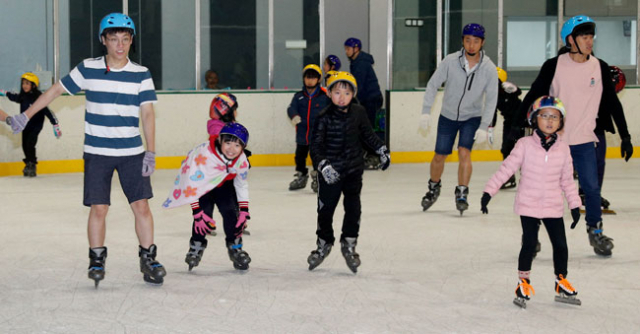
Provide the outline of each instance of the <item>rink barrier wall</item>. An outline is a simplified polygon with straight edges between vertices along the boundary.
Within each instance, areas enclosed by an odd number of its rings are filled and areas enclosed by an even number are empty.
[[[232,91],[238,98],[238,121],[247,127],[251,133],[248,148],[254,153],[250,160],[253,166],[294,166],[295,130],[290,124],[286,110],[295,91],[289,90],[271,91]],[[206,124],[210,102],[216,94],[208,91],[196,92],[158,92],[158,102],[155,106],[156,116],[156,137],[157,169],[177,169],[183,158],[190,149],[207,140]],[[40,135],[37,150],[39,174],[83,172],[82,158],[84,135],[84,95],[69,96],[65,94],[51,103],[50,108],[59,120],[63,135],[58,141],[54,138],[52,128],[47,119]],[[426,137],[418,133],[418,120],[420,116],[424,94],[422,90],[389,92],[390,99],[389,103],[390,117],[387,121],[390,131],[390,144],[392,163],[423,163],[432,160],[435,143],[435,135],[442,98],[442,91],[437,94],[429,130]],[[20,135],[13,135],[7,125],[0,125],[0,176],[21,175],[24,166]],[[619,95],[624,108],[633,143],[638,144],[640,136],[640,88],[628,87]],[[502,133],[502,120],[499,115],[492,147],[487,143],[475,145],[471,156],[473,161],[500,161],[502,157],[499,151]],[[620,158],[620,139],[618,135],[607,134],[607,158]],[[11,114],[19,113],[19,105],[0,97],[0,108]],[[456,151],[446,161],[453,162],[458,160]],[[639,148],[635,147],[634,157],[638,157]]]

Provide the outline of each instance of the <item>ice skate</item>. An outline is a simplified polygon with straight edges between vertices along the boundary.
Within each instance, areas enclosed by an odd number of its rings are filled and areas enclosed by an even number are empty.
[[[357,268],[362,264],[359,258],[359,254],[355,250],[357,243],[357,238],[345,238],[341,242],[341,250],[344,257],[347,265],[353,273],[357,273]]]
[[[456,208],[459,212],[460,210],[460,214],[462,217],[464,211],[467,210],[469,205],[467,199],[468,193],[469,191],[467,186],[463,186],[461,185],[456,187],[455,191],[456,203]]]
[[[194,241],[193,238],[190,241],[190,247],[188,253],[186,254],[185,261],[189,267],[189,271],[198,266],[202,258],[204,250],[206,249],[208,243],[206,239],[202,241]]]
[[[581,305],[580,299],[577,299],[577,292],[572,286],[566,278],[565,279],[561,273],[557,278],[556,276],[555,285],[555,290],[557,294],[555,297],[555,301],[565,303],[576,305]]]
[[[530,280],[525,278],[521,278],[518,283],[517,287],[515,291],[516,296],[513,301],[514,304],[522,308],[526,308],[526,301],[530,300],[530,297],[535,294],[535,290],[533,288],[530,284]]]
[[[242,238],[238,238],[233,242],[227,242],[227,246],[228,254],[230,259],[233,263],[234,268],[240,270],[248,270],[251,259],[246,251],[242,250]]]
[[[291,191],[305,188],[307,183],[308,178],[308,174],[304,174],[301,172],[296,172],[294,175],[294,180],[290,183],[289,188]]]
[[[515,175],[512,175],[500,188],[501,190],[515,188],[516,186],[516,180]]]
[[[317,241],[317,249],[312,251],[307,260],[309,266],[309,270],[313,270],[322,263],[325,258],[329,255],[331,251],[332,245],[327,243],[325,240],[318,238]]]
[[[107,254],[107,247],[98,247],[96,248],[90,248],[89,251],[90,264],[88,270],[88,278],[94,280],[96,290],[97,289],[100,281],[104,279],[105,275],[105,266]]]
[[[310,172],[311,180],[311,188],[315,194],[316,193],[318,192],[318,178],[317,171],[314,170]]]
[[[162,285],[163,281],[163,277],[166,276],[166,272],[162,264],[155,260],[157,253],[157,246],[153,244],[147,249],[146,249],[139,245],[140,270],[143,274],[143,279],[148,283],[156,285]]]
[[[428,191],[422,199],[421,203],[423,208],[423,211],[425,211],[431,207],[437,200],[440,194],[441,186],[441,181],[435,182],[429,180],[428,187]]]
[[[25,166],[23,170],[23,173],[24,177],[36,177],[36,163],[32,162],[25,162]]]
[[[602,197],[601,197],[601,202],[602,214],[606,214],[613,215],[617,214],[615,211],[609,208],[610,204],[610,203],[606,198]]]
[[[595,227],[587,225],[587,228],[590,244],[594,249],[594,251],[597,255],[606,256],[612,256],[612,249],[614,248],[613,239],[607,236],[602,233],[602,223],[600,220]]]

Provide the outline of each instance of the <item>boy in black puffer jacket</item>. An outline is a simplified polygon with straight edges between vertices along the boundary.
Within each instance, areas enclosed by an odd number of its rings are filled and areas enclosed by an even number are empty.
[[[355,251],[360,223],[361,209],[360,196],[364,166],[363,145],[376,152],[380,158],[381,169],[386,170],[390,163],[389,151],[382,141],[375,134],[367,118],[366,111],[362,106],[352,103],[353,96],[357,93],[357,84],[355,78],[348,72],[337,72],[326,81],[332,103],[318,115],[312,136],[311,147],[312,160],[319,170],[317,241],[317,247],[308,258],[309,271],[318,266],[330,252],[335,240],[332,224],[335,210],[343,192],[345,212],[340,240],[342,253],[350,269],[356,274],[360,262],[359,256]]]

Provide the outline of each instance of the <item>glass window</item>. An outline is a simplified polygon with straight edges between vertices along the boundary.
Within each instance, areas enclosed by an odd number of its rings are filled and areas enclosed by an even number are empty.
[[[315,64],[321,66],[320,62],[319,27],[319,0],[313,0],[307,1],[291,0],[274,1],[274,88],[284,88],[299,89],[302,84],[301,68],[309,64]]]
[[[483,48],[487,56],[497,65],[498,26],[497,28],[498,16],[498,0],[488,0],[484,1],[470,0],[443,0],[443,31],[444,35],[443,42],[443,57],[462,48],[462,30],[465,25],[469,23],[477,23],[482,25],[485,29],[485,40]]]
[[[536,77],[544,61],[557,55],[558,49],[557,11],[558,7],[558,0],[536,1],[518,0],[514,1],[504,1],[503,15],[503,68],[508,72],[508,80],[522,87],[529,87]]]
[[[412,89],[416,87],[424,87],[436,68],[436,11],[437,7],[435,1],[394,1],[393,31],[394,35],[393,60],[393,89]]]
[[[0,50],[0,89],[20,92],[20,78],[23,73],[29,71],[33,72],[39,77],[41,90],[50,87],[53,73],[53,42],[52,7],[53,1],[29,0],[15,1],[3,2],[0,12],[0,31],[2,32],[3,46]]]

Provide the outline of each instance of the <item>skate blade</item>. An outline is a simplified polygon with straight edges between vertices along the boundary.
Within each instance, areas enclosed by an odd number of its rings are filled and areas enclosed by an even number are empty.
[[[244,234],[242,235],[249,236],[251,235],[250,231],[245,229],[242,233]]]
[[[571,297],[567,296],[555,296],[555,301],[557,302],[575,305],[581,305],[581,300],[576,298],[575,296]]]
[[[154,278],[151,276],[147,274],[144,274],[143,277],[144,281],[148,284],[154,286],[160,286],[162,285],[164,281],[163,277]]]
[[[617,214],[614,210],[608,209],[601,209],[601,213],[603,214],[610,215],[617,215]],[[586,214],[586,210],[582,208],[580,208],[580,213],[582,214]]]
[[[524,298],[516,297],[515,299],[514,297],[513,303],[523,309],[526,309],[526,300]]]

